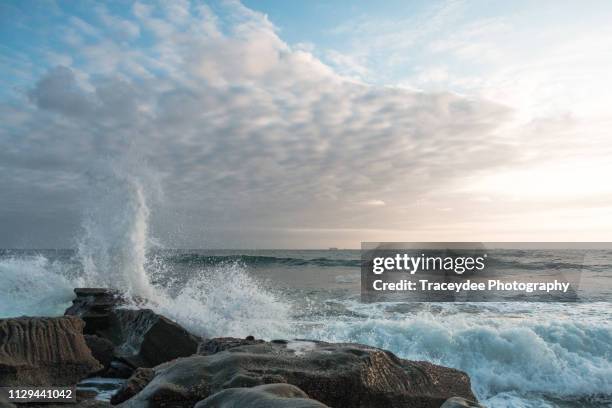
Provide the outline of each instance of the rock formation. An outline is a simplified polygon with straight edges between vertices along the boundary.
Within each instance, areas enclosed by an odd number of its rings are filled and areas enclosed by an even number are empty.
[[[403,360],[384,350],[356,344],[339,344],[305,341],[275,341],[231,347],[214,354],[181,358],[153,368],[155,375],[151,382],[132,398],[123,403],[121,407],[155,407],[155,401],[164,400],[177,407],[189,407],[226,388],[251,387],[274,383],[287,383],[298,387],[310,397],[331,407],[396,407],[439,408],[449,397],[460,396],[470,400],[475,400],[470,387],[469,377],[460,371],[427,363]],[[221,345],[241,343],[236,339],[216,340]]]
[[[0,319],[0,382],[1,386],[56,385],[73,385],[90,374],[103,368],[93,356],[87,345],[82,332],[84,324],[80,318],[70,316],[56,318],[32,317],[25,317],[5,319]]]
[[[200,339],[193,335],[176,323],[148,309],[138,309],[126,308],[127,300],[113,291],[105,289],[80,289],[75,289],[76,297],[71,307],[66,310],[66,315],[77,315],[86,322],[85,333],[110,340],[115,345],[115,355],[133,367],[152,367],[164,362],[180,357],[189,356],[196,353]]]

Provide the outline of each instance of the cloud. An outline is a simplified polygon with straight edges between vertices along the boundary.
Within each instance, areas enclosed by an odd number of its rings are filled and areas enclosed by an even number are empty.
[[[29,92],[29,97],[39,108],[57,112],[67,116],[81,117],[90,116],[94,109],[92,105],[93,101],[90,97],[79,89],[73,73],[70,69],[62,66],[57,66],[49,71],[46,76],[39,81],[34,89]]]
[[[497,129],[508,120],[512,112],[502,105],[445,92],[429,93],[365,84],[341,75],[303,47],[292,47],[280,38],[273,24],[263,15],[234,2],[214,15],[210,9],[179,2],[172,6],[135,4],[129,21],[101,10],[102,26],[72,18],[82,37],[65,45],[73,66],[53,66],[27,91],[27,101],[5,101],[0,116],[12,115],[16,109],[24,118],[13,126],[2,126],[0,171],[6,176],[0,185],[20,201],[9,211],[25,223],[32,214],[45,214],[55,227],[64,225],[63,242],[68,242],[78,218],[77,198],[85,191],[97,164],[120,156],[147,161],[165,190],[165,201],[153,212],[156,232],[167,239],[169,246],[199,246],[211,231],[225,230],[223,245],[232,246],[236,228],[263,231],[266,242],[274,242],[274,230],[320,229],[389,228],[414,225],[415,219],[397,209],[445,188],[459,178],[478,174],[520,160],[521,154]],[[4,231],[0,243],[11,243],[11,231]],[[119,36],[96,35],[117,28]],[[375,207],[388,208],[383,219]],[[35,227],[23,229],[31,234]]]
[[[383,201],[381,200],[371,199],[373,200],[368,200],[363,202],[362,204],[366,206],[370,206],[375,207],[385,206],[387,204]]]

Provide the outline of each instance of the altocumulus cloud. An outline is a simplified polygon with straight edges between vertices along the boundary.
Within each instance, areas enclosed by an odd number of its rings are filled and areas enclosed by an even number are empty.
[[[101,5],[90,22],[68,16],[69,25],[56,34],[63,45],[62,61],[76,61],[67,65],[50,67],[44,76],[34,79],[21,98],[12,96],[2,101],[0,150],[1,188],[6,193],[0,216],[5,227],[0,234],[0,245],[68,246],[80,219],[79,198],[87,188],[98,163],[119,158],[147,163],[164,192],[164,200],[153,208],[155,232],[170,245],[198,247],[208,242],[218,246],[282,246],[286,231],[403,227],[417,221],[404,217],[399,225],[393,209],[418,200],[454,180],[515,161],[520,156],[498,132],[511,113],[503,106],[450,93],[426,93],[391,87],[374,86],[344,77],[303,49],[286,44],[266,16],[233,2],[214,12],[204,4],[184,2],[164,2],[160,4],[133,4],[129,15],[117,16]],[[317,243],[296,239],[292,244],[315,247]]]

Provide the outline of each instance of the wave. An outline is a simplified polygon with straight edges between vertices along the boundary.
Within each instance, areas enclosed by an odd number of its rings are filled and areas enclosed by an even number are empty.
[[[65,274],[67,265],[57,262],[53,262],[41,255],[30,255],[28,256],[9,256],[0,258],[0,318],[24,315],[35,316],[50,316],[61,315],[70,304],[74,296],[73,288],[79,285],[79,281],[69,279]]]
[[[414,315],[398,315],[381,318],[379,304],[377,311],[370,310],[368,319],[329,320],[304,335],[324,340],[342,342],[359,342],[390,350],[403,358],[430,361],[466,371],[471,376],[473,389],[486,406],[559,406],[555,404],[547,405],[542,401],[572,401],[599,398],[612,405],[612,324],[604,322],[582,322],[577,319],[564,319],[561,309],[545,317],[521,318],[519,325],[516,319],[504,318],[498,314],[474,313],[436,314],[425,312]],[[368,305],[355,308],[360,313],[373,306]]]
[[[182,282],[178,291],[175,295],[168,294],[167,285],[157,287],[157,292],[161,294],[150,305],[155,311],[176,321],[194,333],[206,337],[245,337],[249,335],[270,339],[275,338],[285,338],[292,335],[290,319],[291,305],[282,300],[281,296],[270,291],[260,282],[247,273],[241,265],[235,263],[213,269],[200,270],[186,282]]]
[[[250,335],[266,338],[279,338],[292,336],[290,320],[291,306],[283,301],[280,296],[265,288],[261,282],[249,275],[242,265],[235,263],[212,268],[195,270],[189,279],[174,283],[167,280],[157,284],[152,283],[145,303],[140,304],[174,320],[196,334],[209,337],[222,336],[244,337]],[[74,298],[73,288],[91,285],[103,286],[105,281],[95,281],[69,259],[52,260],[40,254],[4,255],[0,260],[0,318],[24,315],[35,316],[61,316]],[[167,271],[163,263],[155,273],[162,274]]]

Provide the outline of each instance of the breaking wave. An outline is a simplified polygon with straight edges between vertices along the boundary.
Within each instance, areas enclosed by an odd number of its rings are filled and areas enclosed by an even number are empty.
[[[508,316],[500,310],[487,311],[488,306],[472,305],[476,309],[469,312],[459,312],[455,305],[441,305],[443,313],[422,312],[417,314],[395,313],[381,317],[381,303],[369,310],[368,306],[359,306],[353,310],[368,316],[362,319],[330,320],[308,333],[311,337],[331,341],[364,343],[390,350],[404,358],[415,360],[425,360],[467,371],[471,378],[474,391],[487,406],[529,407],[554,406],[550,401],[602,401],[600,405],[582,405],[608,407],[612,402],[612,324],[605,321],[609,316],[609,303],[583,305],[582,316],[601,316],[596,319],[569,319],[566,314],[566,305],[548,304],[544,310],[530,317],[524,315],[519,321],[515,313]],[[518,310],[522,307],[516,303],[505,306],[508,310]]]

